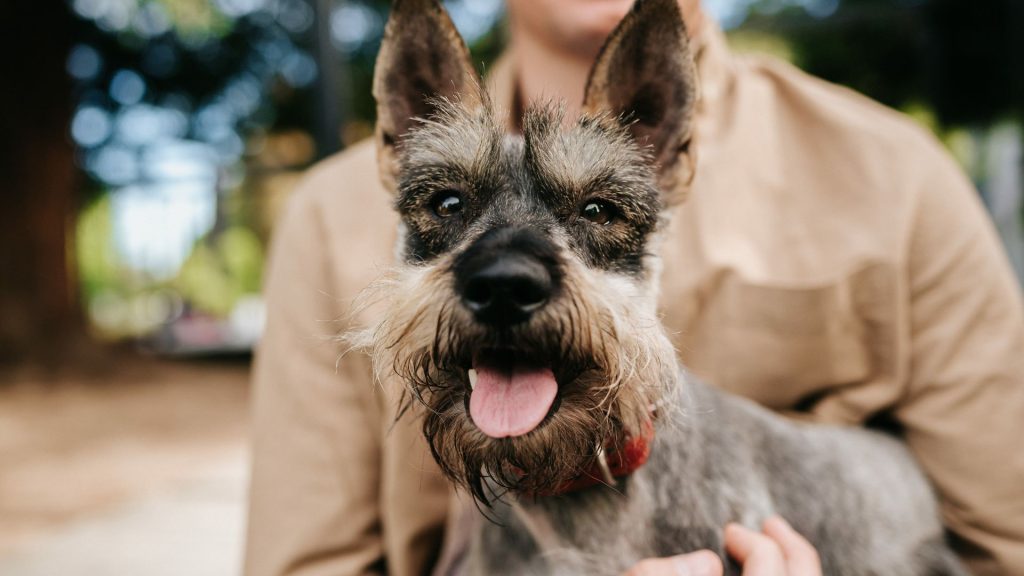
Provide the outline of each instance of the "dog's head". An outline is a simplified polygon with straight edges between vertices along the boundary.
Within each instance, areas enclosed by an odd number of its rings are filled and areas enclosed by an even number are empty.
[[[516,491],[547,493],[589,469],[599,449],[650,427],[653,406],[675,379],[674,353],[656,317],[657,264],[654,243],[667,206],[689,185],[694,162],[689,148],[696,76],[676,0],[640,0],[611,35],[591,71],[581,118],[569,123],[557,107],[529,107],[521,121],[522,135],[506,135],[471,64],[468,51],[443,9],[435,0],[399,0],[394,4],[377,64],[373,90],[378,103],[378,147],[383,179],[393,191],[402,222],[401,268],[383,290],[385,314],[366,339],[380,377],[396,374],[406,383],[410,398],[424,405],[424,432],[443,471],[486,503],[485,477]]]

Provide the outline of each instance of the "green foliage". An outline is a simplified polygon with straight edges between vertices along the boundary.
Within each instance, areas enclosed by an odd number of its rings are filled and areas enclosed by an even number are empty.
[[[947,127],[966,124],[989,125],[1006,117],[1024,117],[1024,43],[1019,32],[1024,23],[1024,3],[1017,0],[842,0],[834,14],[818,19],[795,7],[776,12],[756,9],[761,5],[776,4],[776,0],[756,1],[744,29],[783,37],[792,48],[796,64],[816,76],[853,88],[893,108],[928,107],[940,125]]]
[[[224,15],[214,7],[213,3],[208,0],[148,0],[161,5],[167,14],[177,34],[184,39],[189,40],[201,41],[211,36],[221,37],[230,32],[233,26],[234,21]],[[140,0],[140,5],[148,2]]]
[[[236,224],[212,238],[205,238],[197,242],[192,252],[183,265],[173,285],[177,290],[194,308],[218,316],[227,316],[241,296],[258,292],[262,273],[263,251],[260,241],[252,230]]]
[[[118,259],[113,243],[113,232],[112,213],[110,197],[105,195],[95,200],[82,210],[78,218],[75,233],[75,253],[83,298],[88,301],[105,291],[116,290],[121,284],[123,265]]]
[[[252,229],[242,224],[233,224],[196,242],[191,252],[175,278],[159,282],[132,268],[121,259],[114,244],[112,204],[109,196],[103,195],[81,210],[75,233],[75,248],[83,300],[91,311],[99,332],[112,337],[136,336],[148,333],[164,319],[160,314],[140,313],[140,309],[151,307],[154,294],[175,295],[191,305],[195,309],[217,316],[227,316],[241,297],[259,292],[264,262],[264,250],[260,240]]]

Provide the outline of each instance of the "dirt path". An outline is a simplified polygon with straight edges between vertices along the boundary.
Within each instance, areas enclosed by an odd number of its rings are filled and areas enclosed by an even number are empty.
[[[145,362],[132,364],[112,375],[43,383],[29,379],[0,388],[0,557],[39,545],[66,528],[115,511],[130,511],[133,503],[151,502],[154,495],[165,494],[225,466],[230,467],[232,502],[240,501],[239,491],[243,490],[247,407],[247,369],[243,364]]]

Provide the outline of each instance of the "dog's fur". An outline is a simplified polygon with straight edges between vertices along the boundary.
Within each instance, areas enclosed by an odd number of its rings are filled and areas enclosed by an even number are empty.
[[[657,317],[658,239],[671,205],[680,200],[694,173],[690,134],[698,80],[676,0],[640,0],[609,38],[590,75],[581,119],[571,122],[553,105],[527,109],[521,121],[522,136],[506,135],[471,64],[466,48],[437,0],[399,0],[393,5],[373,83],[379,114],[377,137],[382,178],[393,191],[402,222],[399,269],[374,292],[387,304],[380,323],[352,337],[372,354],[376,371],[383,380],[395,374],[407,385],[404,411],[422,411],[424,433],[444,474],[475,497],[491,519],[473,539],[469,568],[477,574],[617,574],[643,558],[709,548],[724,556],[721,527],[734,520],[756,528],[770,514],[781,514],[818,548],[826,575],[939,575],[964,573],[944,543],[933,494],[905,448],[893,439],[862,430],[796,424],[693,380],[680,367]],[[515,357],[552,368],[558,383],[558,400],[541,425],[525,435],[496,439],[481,433],[468,413],[468,370],[476,352],[488,349],[514,350]],[[463,268],[473,260],[498,258],[510,251],[526,254],[549,270],[556,288],[551,299],[524,322],[498,328],[478,321],[460,296]],[[603,448],[613,450],[627,438],[641,436],[653,426],[656,432],[648,463],[613,486],[602,485],[562,495],[547,496],[593,467]],[[610,210],[614,219],[603,225],[581,218],[580,206],[597,198]],[[436,210],[437,198],[453,194],[462,201],[460,213],[442,218]]]

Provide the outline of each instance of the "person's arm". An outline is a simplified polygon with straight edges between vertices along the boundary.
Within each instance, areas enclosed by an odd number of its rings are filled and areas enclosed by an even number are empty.
[[[912,186],[912,210],[908,211],[901,289],[902,312],[897,320],[903,333],[894,349],[887,351],[898,358],[902,386],[893,414],[904,430],[905,439],[939,494],[944,525],[950,529],[955,550],[975,574],[1024,574],[1024,424],[1024,308],[1019,287],[993,227],[971,183],[937,144],[930,140],[908,149],[903,161],[919,173]],[[829,421],[849,400],[842,389],[817,404],[812,411]]]
[[[955,535],[954,546],[975,574],[1024,574],[1024,351],[1024,311],[1019,284],[1013,274],[994,229],[969,181],[945,154],[936,152],[927,164],[928,174],[919,192],[907,252],[910,360],[907,391],[895,414],[904,428],[907,441],[941,496],[943,520]]]
[[[334,338],[340,327],[335,322],[346,315],[348,288],[334,285],[323,216],[311,191],[316,175],[299,188],[276,230],[265,291],[267,302],[267,327],[256,356],[254,371],[253,456],[245,567],[246,576],[382,574],[384,557],[379,507],[381,410],[370,379],[368,364],[363,354],[348,354],[339,361],[341,350]]]

